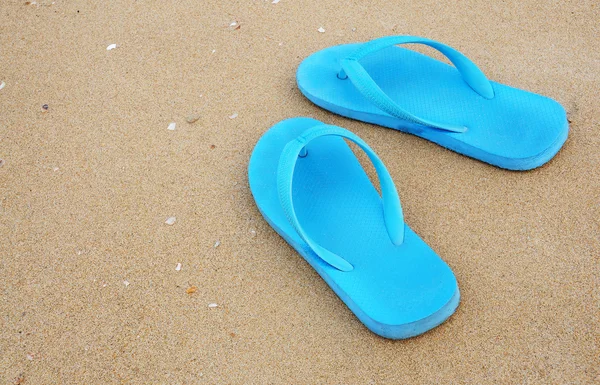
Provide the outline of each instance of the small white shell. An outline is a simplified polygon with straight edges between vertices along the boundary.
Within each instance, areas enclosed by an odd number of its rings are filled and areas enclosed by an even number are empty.
[[[1,81],[0,84],[0,90],[4,88],[6,85],[7,84],[3,81]]]
[[[191,114],[186,117],[186,121],[191,124],[194,123],[199,120],[201,116],[198,114]]]
[[[107,46],[106,50],[107,48],[107,51],[113,50],[113,49],[117,48],[117,44],[113,44],[115,43],[111,44],[108,46]]]
[[[168,130],[173,131],[176,129],[176,124],[177,123],[173,122],[169,124],[167,128]]]
[[[178,271],[180,271],[182,267],[182,264],[181,263],[177,263],[175,270]]]
[[[325,31],[326,30],[322,27],[319,27],[317,31],[320,33],[324,33]]]
[[[235,113],[229,116],[230,119],[234,119],[238,117],[238,113]]]
[[[207,306],[210,308],[217,308],[218,306],[219,305],[215,303],[211,303]]]
[[[169,225],[173,225],[176,221],[176,217],[168,217],[165,222],[165,224]]]

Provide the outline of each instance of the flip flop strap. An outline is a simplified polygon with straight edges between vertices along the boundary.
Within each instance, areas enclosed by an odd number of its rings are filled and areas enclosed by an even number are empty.
[[[478,94],[487,99],[491,99],[495,96],[490,82],[479,68],[469,59],[461,53],[451,47],[433,40],[414,36],[390,36],[373,40],[363,44],[351,55],[341,61],[341,70],[337,77],[341,79],[349,78],[361,94],[383,111],[395,117],[414,123],[443,130],[454,132],[465,132],[467,128],[459,125],[435,122],[415,116],[403,109],[388,96],[383,91],[375,82],[358,60],[369,54],[394,45],[412,43],[420,43],[431,47],[442,53],[452,62],[468,85]]]
[[[299,222],[294,209],[292,194],[292,184],[295,167],[299,157],[309,142],[317,138],[325,136],[336,136],[348,139],[356,144],[367,154],[373,165],[379,178],[382,197],[384,219],[387,230],[391,240],[395,245],[403,244],[404,234],[404,220],[399,197],[393,181],[383,162],[369,146],[361,139],[349,131],[339,127],[330,125],[318,125],[308,129],[295,139],[289,142],[284,148],[280,157],[277,173],[277,184],[280,203],[290,223],[299,235],[313,251],[325,262],[341,271],[350,271],[354,268],[348,261],[319,245],[307,235]]]

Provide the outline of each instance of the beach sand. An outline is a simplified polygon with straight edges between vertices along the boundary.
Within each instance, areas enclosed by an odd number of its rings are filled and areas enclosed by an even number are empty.
[[[0,110],[0,304],[0,384],[424,384],[437,383],[502,384],[599,383],[600,136],[598,94],[600,87],[600,5],[595,1],[378,1],[341,3],[333,1],[134,1],[37,0],[37,4],[6,0],[0,3]],[[246,169],[251,151],[261,135],[276,122],[293,116],[308,116],[350,129],[368,142],[385,162],[397,183],[408,224],[453,268],[461,287],[462,304],[447,323],[419,337],[403,341],[385,340],[368,331],[309,266],[262,218],[249,191]],[[491,79],[552,97],[564,105],[571,121],[569,139],[556,157],[542,168],[527,172],[509,172],[457,154],[416,137],[333,115],[309,103],[295,86],[295,70],[304,57],[324,47],[397,34],[421,35],[450,44],[474,60]],[[191,114],[199,118],[194,124],[185,121]]]

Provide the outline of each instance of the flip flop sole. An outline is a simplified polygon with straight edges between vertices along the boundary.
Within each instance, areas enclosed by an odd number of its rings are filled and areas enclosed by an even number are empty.
[[[296,118],[283,121],[273,127],[259,140],[252,154],[249,166],[250,187],[260,212],[267,221],[317,272],[348,307],[371,331],[386,338],[397,339],[409,338],[424,333],[440,324],[455,312],[461,298],[454,273],[409,227],[405,226],[405,242],[400,246],[392,245],[384,225],[381,210],[381,199],[349,146],[339,137],[318,138],[307,145],[308,155],[298,161],[294,174],[293,193],[295,210],[302,225],[320,244],[348,260],[354,267],[354,271],[342,272],[323,262],[298,235],[287,220],[278,200],[276,173],[279,157],[285,144],[299,136],[306,129],[322,123],[309,118]]]
[[[416,115],[434,121],[443,121],[467,126],[467,133],[454,133],[435,129],[396,118],[378,109],[357,90],[349,79],[342,80],[337,77],[341,60],[356,50],[361,44],[350,44],[327,48],[317,52],[305,59],[298,68],[297,81],[300,91],[315,104],[325,109],[346,117],[395,129],[422,137],[449,149],[499,167],[512,170],[527,170],[541,166],[553,158],[566,141],[569,129],[566,113],[561,105],[552,99],[491,81],[496,96],[489,101],[476,93],[463,81],[460,74],[454,67],[419,53],[398,47],[389,47],[364,58],[360,61],[383,91],[397,103]]]

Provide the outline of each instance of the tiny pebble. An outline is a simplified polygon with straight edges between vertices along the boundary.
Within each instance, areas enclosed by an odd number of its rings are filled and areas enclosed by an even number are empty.
[[[236,26],[238,23],[234,21],[235,22],[233,22],[228,26],[232,27]]]
[[[59,167],[53,167],[53,171],[55,172],[59,170]]]
[[[213,55],[216,51],[216,49],[213,49],[212,51]]]
[[[173,131],[176,129],[176,124],[177,123],[173,122],[169,124],[167,128],[168,130]]]
[[[43,110],[46,111],[49,109],[49,105],[48,104],[44,104],[42,107]]]
[[[4,88],[6,85],[7,84],[3,81],[1,81],[0,84],[0,90]]]
[[[198,288],[195,286],[190,286],[186,291],[186,293],[190,295],[196,292]]]
[[[176,217],[168,217],[165,222],[165,224],[169,225],[173,225],[176,221]]]
[[[126,287],[127,287],[131,284],[126,280],[124,280],[123,283],[125,286]]]
[[[210,308],[215,308],[219,306],[215,303],[211,303],[207,306]]]
[[[217,248],[221,243],[221,242],[217,240],[214,245],[214,248]]]
[[[31,361],[35,358],[30,354],[27,354],[26,358]]]
[[[113,49],[117,48],[117,45],[115,44],[110,44],[107,48],[106,47],[107,51],[113,50]]]
[[[356,32],[356,27],[353,27],[352,30],[352,32]]]
[[[235,113],[229,116],[230,119],[234,119],[238,117],[238,113]]]
[[[182,267],[182,264],[181,263],[177,263],[176,267],[175,268],[176,271],[180,271]]]
[[[276,4],[280,2],[280,0],[273,0],[272,3],[272,4]]]
[[[5,165],[5,161],[2,159],[0,159],[0,167],[3,167]]]
[[[196,114],[191,114],[186,117],[186,121],[191,124],[199,120],[200,119],[200,115]]]
[[[250,230],[251,237],[253,237],[253,239],[256,235],[257,234],[255,230]]]
[[[216,145],[212,144],[211,144],[210,148],[213,149],[217,148],[216,147]]]
[[[319,27],[317,31],[321,33],[324,33],[325,31],[326,30],[322,27]]]

